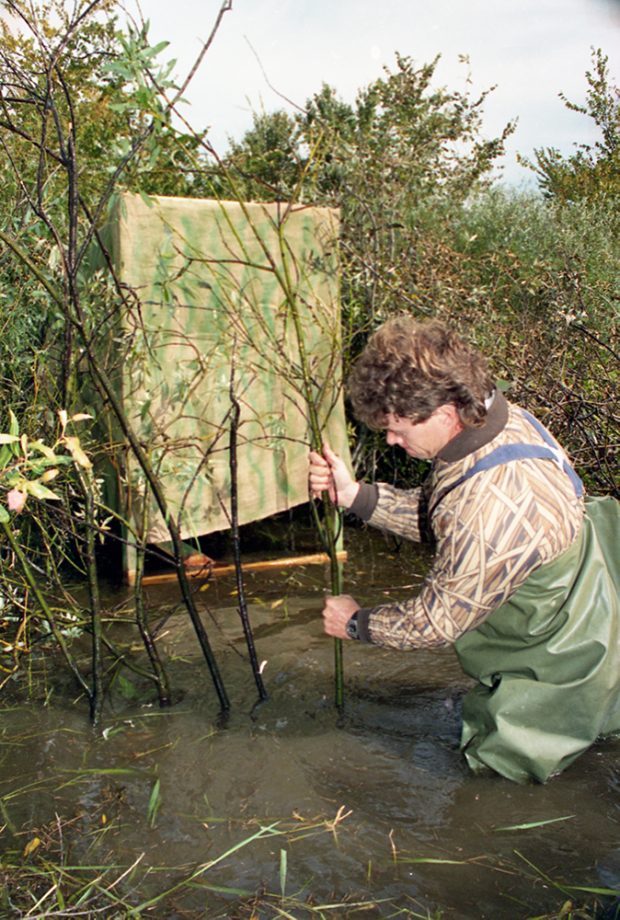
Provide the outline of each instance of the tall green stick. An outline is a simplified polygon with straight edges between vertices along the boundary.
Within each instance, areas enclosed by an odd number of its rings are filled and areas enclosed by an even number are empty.
[[[288,310],[293,322],[298,349],[303,389],[309,420],[312,448],[321,454],[323,439],[318,412],[312,386],[312,378],[307,355],[298,303],[289,268],[286,243],[283,237],[283,221],[278,226],[279,243],[283,269],[282,284]],[[339,596],[342,592],[342,567],[338,558],[338,536],[341,531],[342,521],[342,513],[332,505],[329,495],[326,491],[322,497],[324,512],[323,521],[315,514],[315,521],[330,561],[331,587],[332,594]],[[344,702],[344,685],[342,640],[335,638],[334,644],[335,686],[335,703],[338,709],[342,709]]]

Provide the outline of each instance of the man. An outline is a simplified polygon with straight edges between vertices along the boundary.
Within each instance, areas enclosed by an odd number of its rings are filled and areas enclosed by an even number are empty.
[[[351,596],[328,597],[323,614],[327,634],[405,650],[453,643],[463,669],[479,683],[464,699],[461,747],[472,770],[490,768],[514,781],[543,780],[565,768],[600,735],[620,731],[620,511],[612,498],[584,500],[583,486],[559,446],[535,417],[507,401],[495,387],[482,356],[439,322],[416,323],[410,316],[389,319],[372,337],[352,370],[348,391],[356,417],[371,427],[385,429],[388,444],[400,446],[409,456],[432,460],[430,475],[421,487],[403,491],[386,484],[357,483],[329,446],[310,455],[310,492],[315,497],[327,490],[334,501],[368,523],[416,541],[428,533],[435,546],[435,561],[418,596],[401,603],[362,609]]]

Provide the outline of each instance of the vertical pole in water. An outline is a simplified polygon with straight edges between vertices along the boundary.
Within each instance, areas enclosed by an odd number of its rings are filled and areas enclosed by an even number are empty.
[[[293,322],[299,358],[302,381],[302,388],[308,416],[312,450],[322,453],[322,435],[319,417],[313,389],[313,375],[309,365],[296,291],[290,274],[288,262],[288,248],[283,235],[283,223],[279,223],[278,228],[282,270],[280,281],[288,309]],[[331,580],[331,593],[339,596],[342,592],[342,569],[338,557],[338,545],[341,537],[342,525],[342,513],[334,508],[327,492],[322,495],[324,511],[324,518],[321,522],[314,507],[314,515],[319,533],[330,560]],[[335,701],[338,709],[342,709],[344,704],[344,688],[342,640],[335,638]]]
[[[342,564],[337,555],[343,546],[343,512],[335,507],[332,513],[335,538],[333,552],[330,560],[331,570],[332,594],[337,595],[342,594],[343,583],[342,570]],[[343,645],[341,639],[335,638],[334,644],[335,704],[338,710],[342,710],[344,706],[344,682]]]

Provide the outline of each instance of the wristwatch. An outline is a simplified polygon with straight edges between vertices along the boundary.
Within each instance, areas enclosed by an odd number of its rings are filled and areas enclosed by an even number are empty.
[[[359,640],[360,636],[357,622],[358,612],[355,612],[351,617],[346,624],[345,629],[346,633],[349,638]]]

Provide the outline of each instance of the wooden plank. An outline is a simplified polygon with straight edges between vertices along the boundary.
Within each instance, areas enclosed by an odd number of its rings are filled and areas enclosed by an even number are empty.
[[[253,561],[242,564],[242,572],[257,571],[312,564],[329,564],[329,557],[325,552],[301,556],[291,556]],[[195,569],[187,568],[186,574],[189,580],[208,580],[212,578],[232,574],[236,571],[234,564],[216,564],[208,568]],[[143,577],[143,585],[149,585],[171,583],[178,579],[175,571],[168,572],[149,575]],[[126,577],[129,585],[135,584],[135,572],[128,572]],[[345,561],[347,557],[346,551],[341,551],[336,554],[339,561]]]

